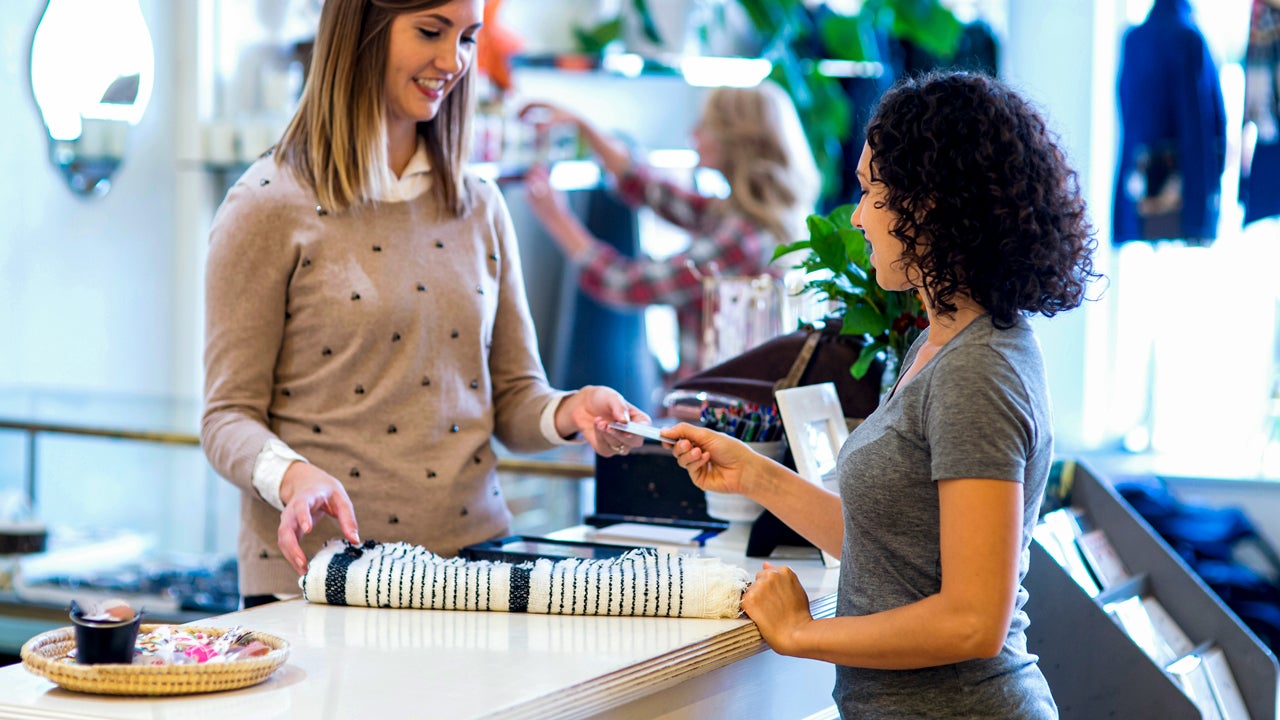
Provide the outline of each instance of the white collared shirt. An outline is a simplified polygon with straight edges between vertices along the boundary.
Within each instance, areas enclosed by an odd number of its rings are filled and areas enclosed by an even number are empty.
[[[429,189],[431,184],[430,172],[431,168],[425,140],[419,135],[415,152],[398,179],[387,188],[385,193],[378,195],[373,199],[384,202],[405,202],[417,198]]]

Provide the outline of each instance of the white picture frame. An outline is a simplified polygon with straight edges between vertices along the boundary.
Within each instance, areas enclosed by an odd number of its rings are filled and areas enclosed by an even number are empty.
[[[779,390],[775,395],[788,440],[799,474],[814,483],[821,485],[825,476],[834,469],[839,451],[849,434],[834,383],[826,383]]]
[[[833,472],[840,449],[849,434],[844,415],[834,383],[828,382],[775,391],[775,397],[791,451],[799,474],[808,481],[838,494],[839,490]],[[831,567],[838,566],[838,559],[823,551],[824,566]],[[824,482],[828,477],[833,479],[829,482]]]

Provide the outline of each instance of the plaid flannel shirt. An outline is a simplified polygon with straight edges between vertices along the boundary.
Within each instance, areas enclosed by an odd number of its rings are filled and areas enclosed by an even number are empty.
[[[671,182],[658,178],[649,168],[635,166],[618,179],[617,190],[622,199],[632,206],[647,205],[666,220],[690,233],[692,242],[686,251],[659,261],[646,256],[634,258],[623,255],[605,243],[597,242],[582,256],[579,280],[581,288],[595,299],[610,305],[634,307],[655,304],[672,305],[675,309],[680,330],[680,377],[696,371],[702,328],[703,276],[715,273],[725,276],[751,276],[767,273],[781,276],[781,270],[767,265],[777,240],[767,231],[732,210],[728,204],[681,188]]]

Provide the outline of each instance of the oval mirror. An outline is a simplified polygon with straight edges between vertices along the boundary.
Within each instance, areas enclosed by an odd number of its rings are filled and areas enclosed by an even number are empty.
[[[139,122],[150,99],[154,76],[154,53],[149,31],[137,0],[48,0],[34,33],[31,51],[31,90],[48,134],[51,160],[75,193],[90,196],[105,194],[127,151],[129,128]]]

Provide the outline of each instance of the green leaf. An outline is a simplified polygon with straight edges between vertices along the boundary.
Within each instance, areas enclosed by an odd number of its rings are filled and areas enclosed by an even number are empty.
[[[809,240],[800,240],[795,242],[776,247],[769,262],[774,262],[783,256],[796,251],[808,249],[812,246]]]
[[[834,223],[828,219],[818,214],[811,214],[806,219],[806,226],[810,234],[810,241],[816,238],[828,236],[836,232],[836,227]]]
[[[838,228],[845,229],[853,229],[852,219],[852,215],[856,209],[856,204],[845,204],[837,207],[830,211],[826,217],[830,222]]]
[[[953,14],[936,0],[896,0],[893,4],[893,22],[890,30],[896,36],[906,38],[933,55],[946,59],[953,57],[958,47],[963,30],[963,26]]]
[[[823,49],[829,58],[859,62],[881,62],[879,45],[875,36],[874,13],[863,12],[855,16],[832,14],[826,17],[820,28]]]
[[[851,270],[846,275],[846,279],[852,289],[851,294],[861,297],[870,298],[878,298],[882,292],[874,278],[874,272],[869,272],[856,266],[850,265]]]
[[[822,22],[819,31],[823,46],[828,56],[834,59],[853,61],[863,61],[868,59],[867,51],[862,45],[858,17],[836,14],[831,14]]]
[[[621,38],[623,31],[623,22],[620,16],[611,20],[603,22],[591,28],[574,27],[573,32],[578,43],[580,52],[589,53],[598,53],[602,51],[611,43]]]
[[[886,319],[877,308],[867,303],[861,303],[847,306],[843,320],[843,332],[850,334],[866,334],[874,337],[885,331]]]
[[[739,4],[746,12],[755,28],[765,35],[773,35],[781,28],[790,22],[795,10],[799,5],[801,0],[739,0]]]
[[[658,32],[647,4],[647,0],[632,0],[632,5],[641,20],[642,32],[649,41],[657,45],[661,45],[663,41],[659,32]]]
[[[828,221],[820,216],[812,215],[808,222],[811,233],[810,244],[825,268],[837,273],[844,273],[849,261],[844,250],[844,245],[835,227]]]
[[[883,342],[873,342],[863,347],[857,359],[850,369],[850,374],[856,379],[860,380],[866,375],[871,365],[875,360],[880,351],[885,348]]]
[[[865,235],[859,230],[855,228],[849,228],[839,230],[839,235],[849,262],[861,268],[868,268],[869,256]]]
[[[814,98],[813,112],[825,131],[831,136],[841,141],[848,137],[851,130],[853,109],[851,100],[837,79],[824,76],[818,73],[816,63],[811,62],[806,65],[806,76]]]

